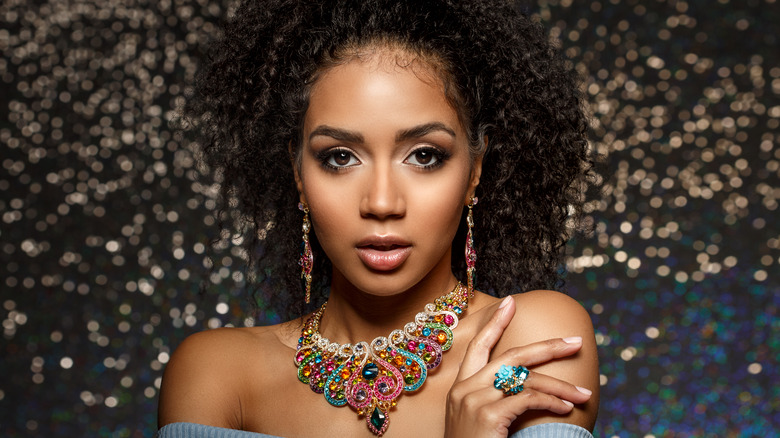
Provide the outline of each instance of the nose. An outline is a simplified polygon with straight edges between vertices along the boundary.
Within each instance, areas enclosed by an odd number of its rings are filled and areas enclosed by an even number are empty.
[[[395,174],[390,166],[380,166],[372,170],[366,179],[362,197],[360,204],[360,213],[363,218],[370,218],[385,219],[403,217],[405,213],[406,206],[401,182]]]

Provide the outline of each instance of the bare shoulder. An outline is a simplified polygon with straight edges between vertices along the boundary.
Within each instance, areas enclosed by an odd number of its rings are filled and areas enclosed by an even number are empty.
[[[562,293],[548,290],[535,290],[513,296],[516,306],[516,313],[509,328],[514,329],[522,329],[520,334],[515,330],[510,331],[515,335],[521,335],[526,342],[531,339],[542,340],[552,337],[587,336],[593,337],[592,323],[588,312],[574,299]]]
[[[241,401],[242,391],[250,382],[255,383],[253,374],[258,371],[257,366],[268,362],[254,360],[262,354],[274,356],[273,351],[286,348],[284,339],[280,336],[281,326],[247,328],[223,328],[199,332],[188,337],[176,348],[164,372],[159,398],[158,427],[175,422],[190,422],[228,428],[240,428],[243,423]]]
[[[593,392],[591,399],[585,404],[577,405],[570,415],[563,417],[543,412],[532,413],[523,416],[521,426],[525,427],[535,424],[554,421],[558,422],[563,421],[573,423],[592,430],[598,410],[599,390],[598,354],[590,315],[577,301],[562,293],[548,290],[535,290],[514,296],[516,308],[515,316],[496,347],[496,353],[515,347],[557,338],[582,337],[582,347],[577,354],[532,367],[533,372],[545,374],[587,389]]]

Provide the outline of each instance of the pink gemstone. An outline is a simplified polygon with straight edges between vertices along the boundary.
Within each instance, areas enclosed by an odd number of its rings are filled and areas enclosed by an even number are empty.
[[[413,341],[409,341],[408,345],[407,345],[409,350],[412,351],[416,348],[416,343]]]
[[[446,315],[444,319],[446,325],[452,325],[454,322],[454,318],[450,315]]]
[[[334,369],[333,365],[331,364],[329,364],[326,368],[328,372],[332,372]]]

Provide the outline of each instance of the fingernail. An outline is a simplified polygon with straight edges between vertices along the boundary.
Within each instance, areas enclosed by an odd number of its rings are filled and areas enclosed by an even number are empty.
[[[578,344],[582,342],[582,338],[578,336],[574,336],[576,337],[571,337],[563,338],[563,341],[570,344]]]
[[[566,400],[562,400],[563,402],[564,403],[570,407],[573,407],[574,406],[573,403]]]
[[[585,388],[578,386],[576,386],[576,389],[580,392],[587,395],[591,395],[592,393],[593,392]]]
[[[499,307],[499,309],[501,309],[505,307],[509,302],[512,298],[511,296],[506,296],[502,301]]]

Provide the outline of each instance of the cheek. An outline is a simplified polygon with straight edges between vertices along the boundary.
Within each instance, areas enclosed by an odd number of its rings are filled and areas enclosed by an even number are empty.
[[[468,173],[465,177],[463,172],[454,172],[447,178],[441,178],[423,185],[418,185],[411,189],[413,195],[409,197],[409,214],[414,216],[418,224],[431,239],[437,239],[443,247],[449,246],[452,238],[457,230],[462,215],[464,204],[464,199],[468,183]]]
[[[319,238],[324,237],[332,230],[339,226],[343,227],[347,225],[348,216],[347,212],[351,210],[351,206],[347,198],[341,194],[335,193],[326,186],[319,184],[308,184],[304,183],[303,187],[305,196],[310,210],[311,219],[316,232]]]
[[[347,230],[350,226],[349,216],[347,213],[349,209],[341,199],[330,202],[322,198],[316,198],[319,200],[313,204],[310,203],[311,218],[315,232],[321,242],[328,239],[335,234],[339,234],[339,230]]]
[[[327,246],[327,242],[335,235],[355,225],[350,222],[350,216],[355,216],[355,194],[349,195],[350,185],[334,183],[334,179],[323,175],[318,163],[304,161],[302,167],[302,191],[310,211],[310,215],[315,234],[320,243]]]
[[[453,190],[453,187],[445,187],[440,191],[427,193],[426,196],[422,196],[418,199],[417,216],[418,224],[429,237],[438,241],[442,247],[446,247],[450,245],[459,224],[463,207],[462,202],[463,192],[459,190]]]

